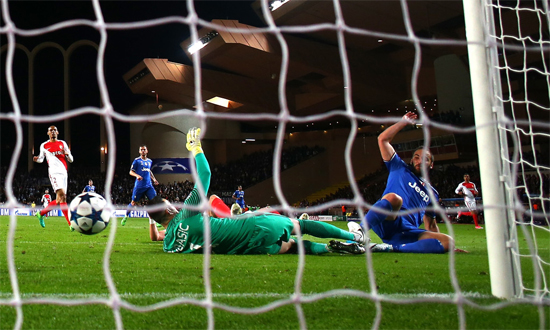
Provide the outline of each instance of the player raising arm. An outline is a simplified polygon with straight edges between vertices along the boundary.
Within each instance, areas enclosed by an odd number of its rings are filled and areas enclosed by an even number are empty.
[[[336,238],[358,242],[364,242],[364,237],[361,232],[354,234],[325,223],[316,221],[291,219],[285,216],[269,213],[253,213],[238,216],[238,219],[226,218],[210,218],[211,240],[212,252],[219,254],[272,254],[291,253],[297,251],[297,242],[289,235],[295,235],[299,232],[322,238]],[[176,253],[200,253],[204,244],[204,220],[203,215],[200,211],[186,209],[178,210],[166,200],[157,195],[148,205],[157,207],[149,212],[150,217],[165,228],[164,237],[161,232],[151,233],[151,240],[155,237],[164,239],[163,246],[165,252]],[[210,185],[210,167],[202,149],[199,137],[201,129],[191,128],[187,135],[187,149],[192,152],[195,159],[198,178],[194,188],[185,201],[183,205],[195,206],[201,203],[201,192],[205,198]],[[359,254],[365,252],[364,247],[357,243],[344,243],[337,241],[330,241],[329,245],[303,240],[305,252],[309,254],[321,254],[332,252]],[[152,223],[149,228],[156,231]],[[205,189],[199,191],[199,184]]]
[[[409,124],[414,124],[417,115],[409,111],[403,116],[402,120],[389,127],[378,136],[378,143],[382,158],[389,171],[389,175],[386,188],[381,199],[375,203],[374,207],[388,212],[407,211],[413,211],[413,213],[398,216],[380,212],[372,208],[365,217],[368,226],[383,240],[384,244],[371,244],[371,251],[376,252],[385,252],[390,251],[410,253],[444,253],[454,246],[452,238],[445,234],[440,233],[433,213],[426,212],[426,208],[432,205],[432,198],[427,191],[431,189],[436,203],[438,199],[438,192],[421,178],[421,168],[424,163],[428,169],[433,168],[434,158],[430,151],[422,148],[417,149],[408,165],[399,157],[390,143],[396,135],[400,131]],[[362,229],[355,223],[349,223],[350,231],[356,231]],[[425,229],[418,228],[424,222]]]
[[[48,171],[51,184],[56,194],[56,199],[48,204],[48,206],[36,214],[41,226],[45,228],[44,216],[58,204],[71,230],[66,197],[68,180],[67,165],[67,161],[73,163],[73,157],[65,141],[58,139],[58,131],[56,126],[50,126],[47,132],[49,140],[41,144],[39,156],[33,156],[33,162],[42,163],[45,157],[48,164]]]

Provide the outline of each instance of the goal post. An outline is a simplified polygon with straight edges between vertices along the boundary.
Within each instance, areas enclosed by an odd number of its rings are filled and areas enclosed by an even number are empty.
[[[504,118],[503,108],[501,103],[494,97],[497,93],[501,95],[500,81],[498,71],[492,69],[491,55],[496,54],[496,43],[488,43],[488,30],[494,27],[492,13],[484,5],[484,0],[463,0],[466,36],[468,43],[468,54],[476,131],[480,176],[481,184],[485,192],[483,198],[485,207],[484,214],[492,295],[501,298],[522,297],[520,262],[513,258],[518,258],[517,247],[517,233],[515,229],[515,223],[514,212],[508,212],[504,205],[512,205],[509,191],[505,186],[505,180],[511,180],[510,171],[505,170],[501,155],[508,152],[506,136],[501,137],[497,126]]]

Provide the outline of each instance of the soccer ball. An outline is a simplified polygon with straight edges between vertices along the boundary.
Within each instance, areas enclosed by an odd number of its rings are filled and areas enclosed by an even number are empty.
[[[107,202],[100,194],[90,192],[80,194],[73,199],[69,206],[71,226],[76,231],[88,235],[94,235],[104,230],[108,225],[110,220],[111,212],[105,211],[104,208]]]

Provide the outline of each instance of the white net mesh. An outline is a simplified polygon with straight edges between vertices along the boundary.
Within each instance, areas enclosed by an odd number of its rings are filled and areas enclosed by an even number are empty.
[[[351,124],[344,160],[354,198],[346,202],[359,207],[371,206],[361,197],[352,166],[351,147],[357,136],[357,121],[364,120],[377,125],[387,123],[388,119],[354,112],[351,87],[345,89],[345,109],[300,118],[290,114],[285,95],[285,86],[289,61],[288,49],[283,33],[331,30],[337,32],[340,57],[345,86],[352,86],[345,43],[345,34],[384,38],[407,42],[415,48],[414,67],[410,86],[415,104],[421,104],[417,90],[422,45],[466,45],[465,40],[438,40],[419,38],[413,31],[406,1],[401,1],[403,21],[408,34],[402,35],[354,28],[346,25],[339,1],[333,1],[335,22],[325,24],[288,27],[276,25],[270,13],[268,1],[262,1],[262,10],[268,26],[262,29],[241,29],[215,25],[198,17],[192,2],[186,1],[189,16],[175,16],[146,21],[119,23],[106,22],[99,1],[92,1],[95,20],[69,20],[36,30],[19,29],[11,20],[8,1],[2,0],[4,24],[0,31],[7,40],[5,77],[14,112],[0,114],[0,119],[13,122],[16,130],[16,143],[12,159],[20,159],[23,145],[23,126],[27,123],[43,123],[90,114],[102,115],[106,126],[109,151],[106,174],[105,197],[110,202],[115,166],[115,158],[117,147],[114,125],[115,120],[134,123],[183,115],[197,117],[204,124],[206,118],[215,118],[247,121],[270,120],[278,124],[278,129],[273,162],[274,185],[281,212],[299,213],[305,210],[293,208],[283,194],[280,182],[281,158],[286,123],[298,123],[313,122],[339,115],[347,117]],[[293,296],[280,295],[275,302],[255,308],[240,308],[214,301],[221,295],[213,293],[210,277],[211,264],[210,253],[205,253],[203,268],[205,295],[175,296],[167,295],[164,302],[147,306],[138,306],[127,301],[127,296],[119,293],[110,269],[110,260],[117,231],[116,220],[112,224],[103,260],[103,269],[109,295],[104,297],[44,296],[26,297],[20,293],[17,268],[14,262],[14,245],[17,220],[15,215],[10,216],[9,231],[6,239],[8,267],[12,291],[7,299],[0,299],[0,304],[16,308],[15,330],[23,327],[23,306],[29,304],[52,304],[64,306],[102,304],[112,308],[117,329],[123,329],[122,309],[138,312],[147,312],[184,304],[200,306],[207,311],[209,329],[215,328],[214,309],[245,314],[259,314],[287,305],[294,305],[301,328],[308,328],[301,304],[336,296],[356,296],[372,301],[376,306],[376,315],[372,322],[372,328],[379,328],[383,312],[382,303],[411,304],[422,302],[451,304],[456,306],[459,328],[466,328],[465,305],[484,310],[501,309],[517,303],[527,303],[539,306],[540,328],[545,328],[547,315],[543,309],[548,306],[549,289],[547,281],[549,260],[542,255],[534,237],[542,232],[548,234],[548,179],[549,175],[548,150],[540,150],[548,145],[549,131],[548,116],[548,99],[534,100],[529,98],[529,88],[541,88],[550,92],[550,75],[548,67],[550,44],[548,33],[548,1],[521,2],[516,5],[492,3],[486,6],[496,13],[498,34],[494,36],[500,53],[500,63],[494,63],[503,81],[501,102],[512,125],[499,125],[516,143],[511,148],[511,157],[505,157],[505,161],[517,177],[517,182],[507,182],[514,199],[510,205],[495,205],[499,207],[514,209],[518,215],[518,225],[524,230],[528,245],[520,250],[520,257],[531,259],[535,274],[533,283],[523,283],[522,289],[527,293],[523,299],[486,305],[476,303],[473,299],[477,295],[461,291],[456,275],[454,251],[449,254],[449,274],[454,291],[449,295],[421,294],[414,296],[384,295],[378,293],[372,254],[366,253],[367,268],[370,284],[370,292],[349,289],[333,290],[316,294],[305,294],[301,292],[306,257],[300,253]],[[237,114],[210,113],[204,110],[201,89],[201,70],[195,70],[195,88],[196,110],[183,109],[152,115],[126,116],[114,111],[106,84],[104,70],[104,57],[110,31],[149,28],[170,23],[189,25],[193,42],[198,39],[198,26],[205,26],[220,31],[247,33],[262,32],[274,35],[280,44],[282,57],[278,86],[280,111],[276,114]],[[96,68],[102,108],[86,107],[46,116],[31,116],[22,113],[13,80],[12,68],[17,37],[41,35],[75,26],[86,26],[96,29],[100,35]],[[430,143],[429,127],[439,127],[452,132],[471,133],[475,128],[459,128],[434,122],[418,107],[426,145]],[[6,208],[14,208],[22,206],[12,192],[17,162],[12,162],[5,177]],[[522,35],[522,25],[525,19],[540,27],[536,34]],[[343,204],[343,200],[336,200],[309,209],[316,212]],[[511,16],[519,22],[511,30],[503,25]],[[195,53],[192,58],[194,67],[201,67],[200,53]],[[512,84],[523,84],[522,93],[512,92]],[[204,210],[208,209],[206,199],[200,207]],[[536,84],[532,87],[533,76]]]
[[[527,294],[533,294],[537,297],[548,297],[548,265],[550,260],[538,252],[540,248],[532,238],[548,232],[548,214],[549,166],[547,145],[550,133],[547,121],[550,108],[548,97],[550,89],[550,78],[548,54],[549,40],[549,21],[548,2],[522,2],[514,3],[496,1],[488,5],[495,15],[496,26],[491,35],[498,48],[498,63],[492,63],[497,83],[502,83],[502,95],[497,95],[496,105],[502,110],[502,116],[509,125],[499,125],[499,129],[512,141],[509,154],[503,154],[504,164],[511,169],[511,178],[516,181],[507,183],[512,194],[513,204],[523,211],[517,213],[516,222],[526,235],[529,249],[520,249],[519,256],[523,259],[531,259],[533,264],[522,263],[523,267],[533,267],[535,275],[534,281],[530,283],[522,283],[522,290]],[[543,90],[542,97],[529,97],[537,89]]]

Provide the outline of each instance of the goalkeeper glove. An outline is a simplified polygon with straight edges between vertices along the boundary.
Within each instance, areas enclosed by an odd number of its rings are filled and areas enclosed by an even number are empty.
[[[193,127],[188,131],[187,136],[187,141],[186,145],[187,149],[193,153],[193,157],[200,153],[203,153],[200,140],[200,133],[201,129],[199,128]]]

